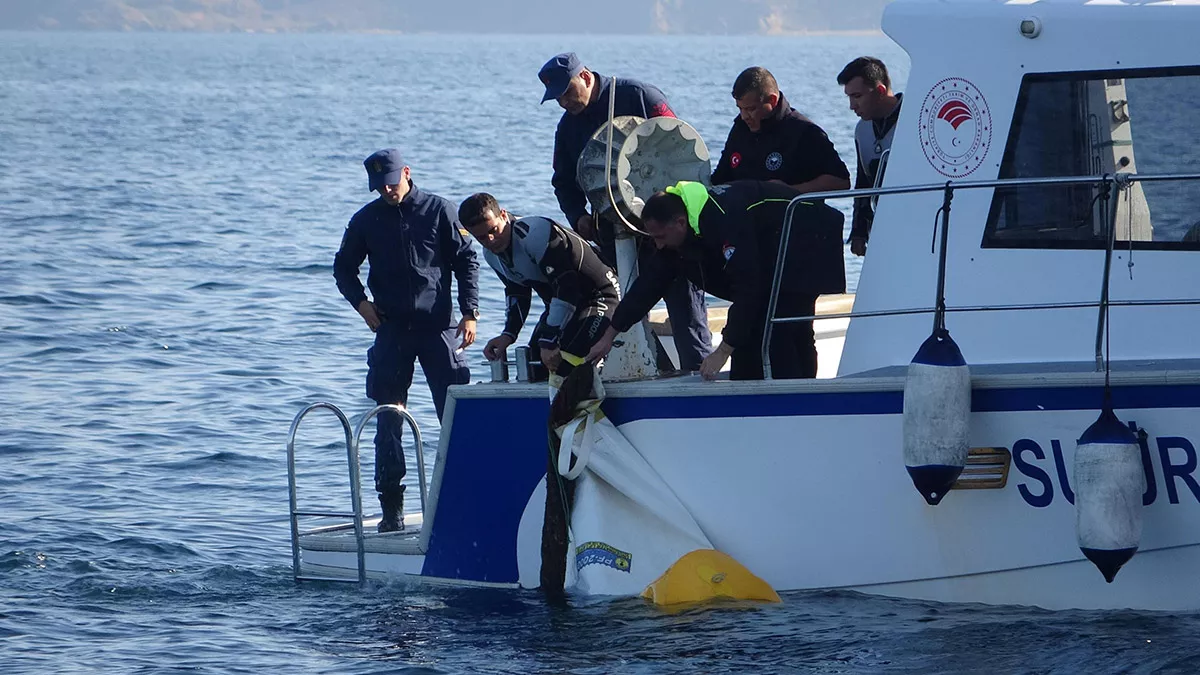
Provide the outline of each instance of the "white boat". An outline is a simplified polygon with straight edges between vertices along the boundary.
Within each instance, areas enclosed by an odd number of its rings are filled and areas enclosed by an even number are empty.
[[[837,377],[805,381],[703,382],[691,376],[608,384],[604,412],[678,497],[716,548],[735,558],[777,590],[846,589],[904,598],[1065,608],[1200,609],[1200,478],[1194,438],[1200,439],[1199,243],[1191,226],[1200,197],[1191,140],[1200,82],[1200,2],[897,0],[887,7],[883,28],[911,56],[912,67],[869,247],[844,339],[838,327],[821,342],[822,371]],[[404,575],[430,582],[509,587],[537,586],[546,461],[546,385],[502,382],[451,388],[427,502],[404,534],[364,535],[360,506],[356,525],[294,534],[298,576]],[[910,361],[930,332],[939,288],[944,286],[945,321],[971,370],[967,470],[936,507],[928,505],[905,470],[905,390]],[[1074,464],[1077,442],[1101,412],[1108,379],[1115,414],[1134,431],[1144,471],[1136,553],[1110,584],[1084,556],[1077,529]],[[931,251],[936,215],[950,196],[948,237]]]

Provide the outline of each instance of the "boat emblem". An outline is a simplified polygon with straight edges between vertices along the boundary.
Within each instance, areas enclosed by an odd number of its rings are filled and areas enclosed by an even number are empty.
[[[989,108],[985,98],[975,85],[963,78],[945,78],[933,86],[922,103],[918,131],[922,149],[931,166],[943,175],[954,178],[968,175],[983,165],[990,149],[992,137],[992,122]]]
[[[783,156],[777,151],[769,154],[766,159],[765,164],[768,171],[777,171],[783,166]]]

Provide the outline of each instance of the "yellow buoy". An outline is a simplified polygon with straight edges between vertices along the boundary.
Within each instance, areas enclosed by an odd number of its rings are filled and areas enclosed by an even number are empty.
[[[779,603],[781,599],[769,585],[731,557],[714,549],[698,549],[683,556],[662,575],[645,589],[641,596],[659,605],[700,602],[716,598],[751,600]]]

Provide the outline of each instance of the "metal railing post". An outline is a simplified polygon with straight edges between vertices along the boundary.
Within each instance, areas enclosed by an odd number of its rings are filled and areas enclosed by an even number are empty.
[[[948,181],[945,185],[944,191],[943,204],[940,210],[941,214],[941,237],[938,266],[934,320],[933,329],[935,333],[945,330],[945,315],[946,311],[945,296],[945,286],[948,251],[948,236],[949,220],[954,189],[952,183]]]
[[[404,407],[393,404],[383,404],[371,409],[359,422],[353,433],[353,441],[357,453],[357,448],[362,431],[370,420],[384,411],[391,411],[395,413],[412,428],[414,439],[416,460],[419,476],[419,488],[422,517],[425,513],[427,498],[427,485],[425,465],[423,455],[424,449],[420,430],[418,424],[412,416]]]
[[[1096,371],[1104,370],[1105,365],[1105,358],[1103,350],[1103,344],[1108,312],[1112,256],[1115,246],[1115,223],[1119,204],[1120,186],[1118,178],[1114,176],[1109,182],[1105,182],[1102,186],[1101,199],[1105,207],[1107,217],[1106,228],[1106,245],[1095,344]]]
[[[810,201],[803,195],[791,199],[785,212],[773,280],[771,286],[761,349],[764,376],[765,380],[772,380],[772,371],[769,350],[773,329],[783,271],[785,264],[786,252],[790,239],[791,226],[795,210],[798,204],[804,201]]]
[[[344,582],[348,579],[320,577],[306,577],[301,574],[301,568],[298,518],[303,516],[353,519],[357,548],[358,575],[357,582],[364,585],[366,581],[365,548],[359,477],[359,464],[356,438],[352,435],[350,422],[341,410],[332,404],[319,401],[306,407],[294,417],[287,438],[287,456],[289,491],[289,507],[294,579],[298,581],[314,580]],[[306,415],[317,409],[327,409],[337,417],[344,431],[349,468],[352,512],[300,511],[297,507],[297,487],[295,461],[295,437],[300,423]]]

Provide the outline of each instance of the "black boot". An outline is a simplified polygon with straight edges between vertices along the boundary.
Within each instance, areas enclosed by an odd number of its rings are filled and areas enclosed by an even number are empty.
[[[404,485],[379,493],[379,499],[382,510],[382,518],[378,525],[377,532],[384,533],[401,531],[405,530],[403,511],[403,505]]]

